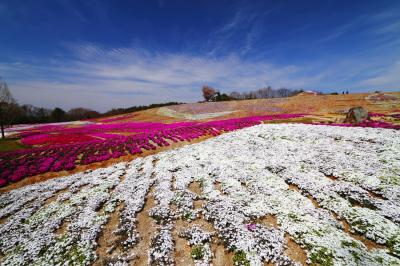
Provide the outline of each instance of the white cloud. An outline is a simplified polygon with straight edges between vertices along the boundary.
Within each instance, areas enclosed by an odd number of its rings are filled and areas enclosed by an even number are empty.
[[[0,64],[0,73],[8,82],[14,95],[20,103],[28,103],[40,106],[52,107],[59,106],[67,109],[73,107],[82,106],[104,111],[113,107],[126,107],[160,102],[173,101],[194,102],[201,99],[200,87],[205,84],[218,88],[224,92],[253,90],[269,85],[276,87],[323,89],[338,89],[338,87],[361,87],[367,85],[375,86],[384,85],[388,88],[392,88],[394,84],[400,84],[395,72],[399,73],[400,68],[397,63],[396,68],[379,77],[374,67],[383,63],[378,61],[349,59],[334,62],[320,63],[310,62],[305,65],[277,65],[264,60],[245,60],[235,53],[222,57],[201,56],[186,54],[162,53],[153,53],[143,49],[129,48],[121,48],[107,49],[91,44],[69,45],[73,55],[72,59],[54,59],[47,62]],[[352,80],[356,76],[359,80]]]
[[[237,51],[242,55],[247,54],[252,48],[255,41],[260,37],[262,32],[265,27],[265,19],[272,10],[264,10],[261,12],[253,7],[247,6],[241,6],[236,9],[234,15],[223,24],[211,31],[207,39],[207,54],[212,56],[225,53],[232,50]]]
[[[79,106],[85,106],[104,111],[109,108],[113,107],[139,105],[165,101],[178,101],[193,102],[201,99],[200,87],[206,83],[227,92],[234,90],[242,91],[259,88],[267,85],[296,87],[306,85],[308,81],[297,77],[299,70],[296,66],[290,66],[278,67],[265,62],[245,61],[234,54],[220,58],[195,56],[186,54],[152,53],[145,50],[130,48],[106,49],[90,44],[72,46],[76,58],[68,61],[55,61],[39,64],[0,64],[0,71],[5,73],[4,77],[10,76],[9,82],[16,97],[21,103],[30,103],[43,106],[47,104],[49,107],[60,106],[68,108]]]
[[[400,61],[397,61],[392,65],[388,67],[384,70],[370,78],[365,80],[360,83],[363,85],[377,87],[380,89],[400,90]]]

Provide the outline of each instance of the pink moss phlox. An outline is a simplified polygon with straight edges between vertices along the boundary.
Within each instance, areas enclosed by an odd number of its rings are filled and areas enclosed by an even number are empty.
[[[371,112],[367,114],[371,117],[383,117],[387,115],[380,113],[375,113]]]
[[[10,182],[16,182],[26,177],[51,172],[55,172],[74,169],[78,165],[85,165],[121,157],[129,154],[134,155],[139,154],[146,150],[154,150],[160,147],[169,146],[171,142],[190,141],[206,135],[215,135],[259,124],[266,120],[274,120],[294,118],[304,116],[300,114],[282,114],[280,115],[256,116],[205,122],[181,122],[169,124],[146,122],[135,122],[108,124],[92,124],[74,127],[54,126],[47,126],[37,127],[31,135],[28,130],[22,140],[24,144],[44,146],[2,153],[0,155],[0,180],[7,180],[1,181],[0,186],[6,185]],[[111,132],[129,133],[125,135],[115,134]]]
[[[249,231],[253,231],[256,230],[257,226],[257,224],[251,223],[249,224],[246,225],[246,226]]]

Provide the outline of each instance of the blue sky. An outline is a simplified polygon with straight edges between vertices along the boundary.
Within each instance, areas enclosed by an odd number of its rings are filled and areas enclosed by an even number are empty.
[[[28,103],[52,108],[58,106],[66,109],[82,106],[104,111],[114,107],[122,107],[170,101],[194,102],[201,99],[200,87],[206,83],[225,92],[254,90],[265,86],[312,89],[327,92],[347,90],[354,92],[378,90],[400,91],[400,1],[229,1],[216,0],[182,1],[153,0],[133,1],[120,1],[29,0],[23,1],[1,0],[0,8],[0,76],[7,81],[12,92],[19,103]]]

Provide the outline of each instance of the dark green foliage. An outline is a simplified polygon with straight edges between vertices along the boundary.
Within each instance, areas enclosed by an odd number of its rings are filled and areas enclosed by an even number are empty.
[[[250,266],[250,263],[246,256],[246,253],[244,251],[240,250],[236,252],[235,253],[233,259],[233,264],[236,266]]]
[[[154,108],[173,105],[182,104],[177,102],[167,102],[169,103],[153,104],[145,106],[135,106],[127,108],[122,108],[112,109],[102,114],[96,111],[90,109],[84,108],[74,108],[66,112],[62,108],[57,107],[53,110],[45,108],[36,107],[31,105],[20,105],[16,104],[16,111],[13,112],[17,114],[14,120],[14,124],[22,124],[41,123],[58,122],[71,121],[104,117],[115,115],[125,114],[138,111]]]
[[[396,244],[398,244],[399,236],[400,235],[393,235],[393,236],[389,238],[386,244],[388,248],[390,253],[397,256],[398,257],[400,257],[400,251],[395,249]]]
[[[15,150],[27,148],[29,146],[26,146],[22,144],[17,140],[19,139],[13,139],[8,138],[4,139],[0,139],[0,152],[14,151]]]
[[[62,122],[66,120],[66,112],[62,109],[58,107],[57,107],[52,111],[51,116],[52,120],[56,122]]]
[[[358,248],[359,246],[359,244],[357,242],[353,241],[349,242],[347,241],[342,241],[341,243],[342,247],[349,247]]]
[[[195,260],[199,260],[203,259],[205,251],[204,253],[204,247],[201,245],[194,245],[192,248],[191,253],[191,257]]]
[[[326,248],[325,247],[321,247],[317,252],[313,252],[311,255],[310,260],[311,258],[312,265],[316,265],[331,266],[333,265],[333,256],[331,252]]]

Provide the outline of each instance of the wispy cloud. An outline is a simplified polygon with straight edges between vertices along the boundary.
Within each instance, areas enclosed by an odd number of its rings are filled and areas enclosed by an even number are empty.
[[[206,83],[226,92],[254,90],[269,85],[280,87],[315,89],[365,88],[367,86],[395,89],[400,80],[397,74],[400,70],[400,64],[396,63],[392,68],[388,68],[386,62],[376,59],[365,59],[355,58],[338,60],[334,62],[312,62],[302,65],[277,65],[264,60],[246,60],[238,54],[233,53],[226,56],[198,56],[189,54],[152,52],[142,48],[127,47],[115,48],[105,48],[91,43],[69,44],[70,59],[41,61],[34,63],[0,63],[0,74],[8,80],[13,93],[21,103],[29,103],[41,106],[46,102],[48,107],[60,106],[64,108],[83,106],[103,111],[114,107],[140,105],[158,102],[175,101],[193,102],[201,99],[200,87]]]
[[[393,64],[388,66],[371,77],[361,82],[362,85],[370,86],[379,88],[380,89],[390,89],[394,90],[395,89],[400,90],[400,75],[399,77],[400,69],[400,61],[398,61]]]
[[[400,33],[400,19],[392,21],[391,21],[388,23],[383,24],[373,28],[371,32],[378,34],[392,34],[392,33],[396,34]]]
[[[340,26],[336,28],[326,36],[320,39],[319,42],[325,42],[333,40],[345,35],[346,34],[357,26],[359,22],[359,20],[357,20]]]
[[[83,106],[103,111],[113,107],[140,105],[158,102],[173,101],[195,102],[201,99],[200,87],[205,84],[213,86],[225,92],[253,90],[265,86],[312,89],[330,91],[343,89],[360,90],[367,90],[371,88],[394,90],[398,89],[400,66],[399,45],[399,16],[394,13],[380,13],[374,16],[361,15],[336,27],[328,34],[320,39],[317,46],[354,34],[373,35],[374,46],[347,54],[331,56],[325,55],[316,59],[292,61],[288,56],[279,64],[271,58],[274,54],[282,53],[295,47],[313,49],[314,41],[307,41],[307,46],[299,46],[298,33],[312,31],[313,25],[304,25],[299,28],[293,28],[292,38],[279,40],[270,50],[267,44],[259,43],[265,36],[268,26],[265,22],[273,10],[259,10],[242,5],[233,10],[230,17],[210,31],[205,49],[188,49],[181,52],[162,52],[154,47],[147,49],[140,40],[132,46],[103,46],[92,42],[64,43],[65,51],[60,51],[60,56],[48,59],[37,58],[33,60],[11,60],[7,63],[0,63],[0,73],[9,83],[13,93],[20,102],[50,107],[60,106],[64,108]],[[100,5],[98,14],[106,16],[105,8]],[[71,6],[71,8],[83,14],[82,7]]]
[[[68,108],[76,106],[85,106],[102,110],[117,106],[128,106],[165,101],[183,101],[192,102],[201,99],[200,87],[206,83],[225,91],[237,90],[241,91],[259,88],[266,85],[300,87],[305,85],[313,79],[301,77],[300,70],[295,66],[277,66],[263,61],[246,61],[234,54],[223,57],[196,56],[185,54],[161,53],[152,53],[144,49],[126,48],[107,49],[91,44],[81,44],[70,47],[74,55],[74,59],[59,61],[55,60],[33,64],[0,64],[0,71],[4,77],[8,79],[14,94],[20,102],[41,105],[48,102],[51,107],[58,105]]]
[[[251,6],[242,5],[241,7],[235,9],[234,14],[221,25],[213,30],[210,34],[207,44],[208,48],[208,55],[214,56],[240,50],[240,54],[243,55],[247,54],[252,48],[255,41],[262,36],[264,21],[273,10],[268,10],[260,11]]]
[[[397,37],[393,35],[397,35],[399,38],[400,28],[400,16],[398,13],[386,10],[385,11],[373,14],[363,14],[348,21],[340,25],[333,29],[325,36],[320,39],[319,38],[319,42],[326,42],[334,40],[341,37],[345,37],[350,34],[355,35],[365,34],[370,35],[379,35],[381,36],[386,35],[386,37]]]
[[[75,2],[71,1],[57,0],[54,2],[56,2],[64,9],[74,16],[75,19],[79,19],[82,22],[86,22],[87,20],[86,16],[82,13],[81,9],[77,6]]]

